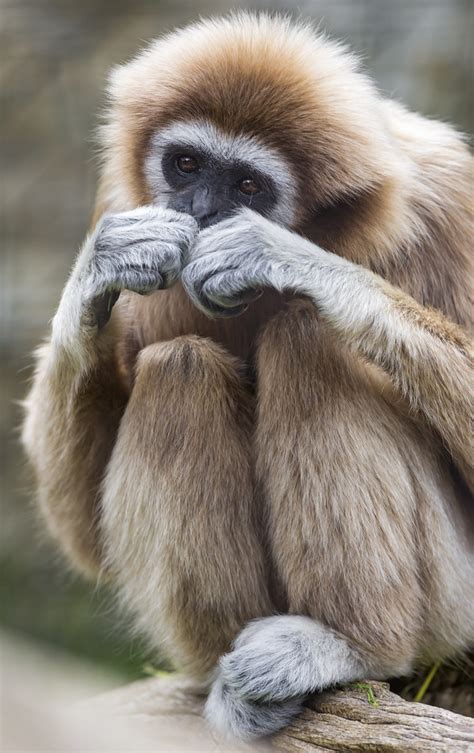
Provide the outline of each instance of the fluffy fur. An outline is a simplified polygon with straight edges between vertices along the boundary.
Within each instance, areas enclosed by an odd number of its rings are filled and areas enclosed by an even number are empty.
[[[287,723],[312,690],[367,674],[380,677],[407,672],[417,663],[465,650],[474,636],[470,435],[469,430],[470,344],[464,328],[469,318],[470,188],[471,159],[462,139],[449,126],[417,117],[379,95],[349,52],[306,27],[275,17],[240,14],[221,20],[204,21],[161,39],[111,76],[109,121],[102,133],[104,156],[95,221],[109,213],[85,244],[54,320],[52,339],[40,352],[34,385],[27,402],[24,442],[36,471],[41,504],[50,527],[74,562],[87,571],[109,572],[152,645],[164,645],[179,667],[213,681],[207,715],[217,726],[244,737],[269,733]],[[280,171],[294,187],[291,218],[280,224],[247,210],[198,234],[194,222],[168,211],[153,176],[153,145],[173,129],[183,132],[190,124],[195,138],[209,138],[209,127],[227,147],[249,143],[281,158]],[[140,293],[168,285],[180,276],[180,283],[145,297],[122,292],[109,321],[98,331],[90,317],[99,298],[127,287]],[[135,208],[153,201],[162,207]]]

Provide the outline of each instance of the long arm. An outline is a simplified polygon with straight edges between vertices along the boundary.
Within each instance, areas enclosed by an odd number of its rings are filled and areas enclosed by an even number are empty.
[[[307,240],[246,209],[229,220],[201,234],[183,274],[184,283],[195,303],[209,312],[225,315],[238,313],[249,299],[249,291],[268,286],[304,294],[312,299],[323,317],[346,344],[387,373],[401,396],[408,400],[412,411],[422,416],[439,435],[468,483],[474,484],[470,442],[470,410],[472,394],[472,352],[468,336],[439,312],[422,306],[409,296],[366,269],[324,250]]]
[[[322,315],[345,343],[365,359],[381,368],[388,374],[399,393],[407,400],[413,412],[424,417],[430,426],[436,430],[467,480],[473,483],[471,435],[470,425],[472,400],[472,346],[466,334],[438,311],[421,305],[408,295],[369,271],[303,241],[301,245],[300,264],[304,259],[303,253],[312,254],[316,257],[300,277],[295,276],[295,290],[305,293],[314,301]]]
[[[346,262],[330,271],[325,269],[319,279],[317,274],[308,282],[307,293],[314,301],[324,317],[347,344],[370,362],[374,363],[386,372],[401,395],[408,401],[413,413],[423,416],[439,435],[471,487],[474,483],[472,462],[471,427],[472,389],[472,348],[469,339],[462,330],[448,320],[438,311],[421,306],[409,296],[366,270]]]
[[[90,352],[77,362],[64,340],[61,332],[55,332],[51,340],[39,350],[36,373],[32,389],[25,403],[26,415],[23,431],[23,442],[35,471],[39,502],[52,533],[60,542],[65,552],[77,567],[91,574],[101,569],[101,552],[97,522],[100,484],[114,441],[125,400],[118,378],[114,361],[113,335],[109,327],[96,338],[96,343],[89,343]]]
[[[51,530],[75,565],[88,572],[96,572],[101,566],[101,546],[98,536],[97,518],[99,514],[101,484],[127,399],[119,378],[115,360],[115,343],[120,334],[114,316],[108,322],[111,306],[122,289],[144,292],[172,284],[179,274],[182,254],[195,232],[194,221],[174,212],[145,207],[131,212],[105,218],[86,240],[65,289],[53,323],[51,339],[38,352],[37,367],[32,389],[25,403],[26,415],[23,431],[23,442],[35,471],[40,504]]]

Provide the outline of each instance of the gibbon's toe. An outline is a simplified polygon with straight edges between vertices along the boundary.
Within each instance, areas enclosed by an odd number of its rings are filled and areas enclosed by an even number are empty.
[[[303,697],[289,699],[283,702],[265,703],[246,700],[226,685],[220,674],[214,682],[205,707],[205,715],[210,725],[224,737],[230,739],[235,738],[243,740],[249,740],[270,735],[287,726],[293,718],[301,712],[304,701]]]

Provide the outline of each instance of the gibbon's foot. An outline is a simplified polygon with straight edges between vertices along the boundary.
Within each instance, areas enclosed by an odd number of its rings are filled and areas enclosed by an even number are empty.
[[[351,681],[363,677],[367,670],[360,657],[348,644],[345,639],[317,621],[301,616],[274,616],[253,621],[247,625],[235,641],[233,650],[221,658],[219,672],[206,705],[206,716],[211,723],[221,731],[244,739],[272,733],[285,726],[300,710],[306,696],[310,693],[338,683]]]
[[[225,683],[220,672],[214,682],[205,707],[205,714],[209,723],[225,738],[237,738],[243,740],[249,740],[270,735],[285,727],[301,712],[304,701],[304,697],[291,698],[284,702],[264,702],[247,700],[237,693]]]

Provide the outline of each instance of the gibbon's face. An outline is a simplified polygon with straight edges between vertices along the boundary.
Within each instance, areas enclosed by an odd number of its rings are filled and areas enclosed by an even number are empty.
[[[226,134],[208,122],[178,122],[153,135],[145,162],[145,172],[155,204],[193,215],[202,228],[215,224],[240,207],[247,207],[285,225],[290,225],[295,215],[296,185],[285,162],[276,151],[258,142],[255,138],[243,135],[237,136]]]

